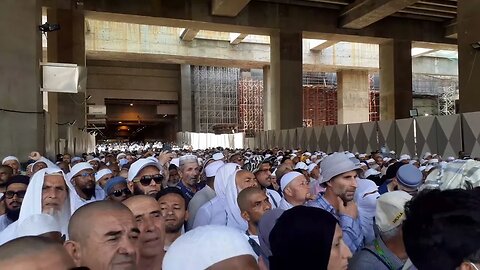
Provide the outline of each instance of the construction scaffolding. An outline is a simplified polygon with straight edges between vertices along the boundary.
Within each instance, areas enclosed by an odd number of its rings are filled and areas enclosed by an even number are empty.
[[[240,70],[236,68],[213,67],[199,66],[192,66],[192,93],[194,98],[195,118],[195,132],[213,132],[213,126],[218,125],[227,125],[238,126],[238,100],[237,96],[238,92],[237,88],[240,74]]]
[[[379,89],[380,91],[379,80],[379,74],[377,73],[372,73],[374,74],[369,74],[369,80],[370,90],[369,94],[370,98],[369,107],[369,121],[379,121],[380,119],[380,95]]]
[[[303,122],[305,127],[331,125],[337,124],[337,110],[336,73],[303,72]]]
[[[242,78],[239,82],[238,86],[239,118],[239,126],[238,131],[245,132],[247,137],[253,137],[255,132],[263,130],[263,80],[255,79],[250,77],[248,78]]]
[[[439,94],[438,99],[438,109],[439,115],[452,115],[456,113],[456,109],[455,102],[459,97],[459,94],[457,85],[453,84],[450,86],[445,88],[443,93]]]

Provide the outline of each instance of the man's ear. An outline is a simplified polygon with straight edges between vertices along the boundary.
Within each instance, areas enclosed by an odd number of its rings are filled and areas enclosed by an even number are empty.
[[[72,258],[76,266],[79,267],[81,266],[81,256],[80,245],[79,243],[74,241],[69,240],[64,243],[64,247],[67,252]]]
[[[250,222],[250,218],[248,213],[246,212],[248,211],[242,211],[241,214],[242,218],[248,222],[249,220]]]
[[[285,195],[292,196],[293,195],[290,187],[286,187],[283,192],[284,192]]]
[[[189,212],[190,211],[186,210],[185,217],[185,222],[188,221],[189,217]]]
[[[134,185],[133,181],[128,181],[127,184],[128,189],[133,193],[134,189],[133,185]]]

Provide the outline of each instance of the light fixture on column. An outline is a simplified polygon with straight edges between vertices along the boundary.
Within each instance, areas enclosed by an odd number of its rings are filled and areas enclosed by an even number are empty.
[[[480,50],[480,41],[476,42],[471,44],[472,48],[476,50]]]
[[[60,30],[60,25],[58,24],[51,24],[47,22],[46,22],[43,24],[38,26],[39,30],[43,33],[52,32]]]

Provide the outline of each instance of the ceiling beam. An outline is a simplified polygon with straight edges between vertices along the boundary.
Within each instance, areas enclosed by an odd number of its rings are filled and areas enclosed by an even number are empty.
[[[340,19],[340,24],[342,27],[356,29],[361,29],[395,13],[396,12],[416,3],[419,0],[358,0],[346,7],[342,12]]]
[[[334,45],[339,42],[337,41],[328,41],[328,40],[326,41],[321,43],[317,45],[310,48],[311,51],[321,51]]]
[[[199,30],[193,29],[184,29],[181,34],[180,37],[183,41],[193,41],[193,40],[196,36],[198,34]]]
[[[251,0],[212,0],[212,15],[218,16],[235,17],[245,8],[250,1]]]
[[[237,45],[241,43],[248,35],[249,34],[243,33],[231,33],[230,36],[230,44],[233,45]]]
[[[445,27],[445,37],[449,38],[453,38],[457,39],[458,28],[457,27],[457,19],[454,19],[448,23]]]

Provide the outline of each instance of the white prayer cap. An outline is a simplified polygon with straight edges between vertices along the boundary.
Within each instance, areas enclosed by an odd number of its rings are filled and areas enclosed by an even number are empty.
[[[313,155],[309,152],[305,152],[304,155],[306,156],[310,156]]]
[[[157,168],[162,172],[162,170],[158,162],[156,162],[150,159],[144,158],[138,160],[131,165],[128,173],[128,177],[127,179],[128,181],[132,181],[138,174],[142,169],[149,166],[153,166]]]
[[[70,172],[67,175],[67,180],[70,181],[71,181],[72,178],[81,171],[84,170],[88,169],[93,170],[93,167],[87,162],[83,162],[75,164],[73,167],[72,167]]]
[[[71,163],[78,161],[82,161],[84,160],[80,157],[74,157],[71,159]]]
[[[283,158],[283,156],[279,156],[275,159],[278,161],[281,161]]]
[[[447,159],[448,162],[451,162],[455,160],[456,159],[452,156],[449,156]]]
[[[367,160],[367,163],[370,164],[371,163],[375,163],[375,160],[371,158],[372,159]]]
[[[283,193],[283,191],[288,185],[291,182],[296,178],[300,176],[304,176],[304,175],[300,173],[295,171],[290,171],[292,172],[289,172],[283,176],[282,177],[280,181],[281,192],[282,191]]]
[[[268,158],[272,156],[271,154],[267,154],[263,157]]]
[[[352,153],[348,152],[347,154],[346,152],[346,156],[349,158],[355,158],[355,155]]]
[[[423,157],[425,159],[429,156],[433,155],[429,152],[426,152]]]
[[[93,158],[87,161],[90,163],[92,161],[96,161],[100,163],[102,161],[98,158]]]
[[[427,162],[430,164],[438,163],[440,161],[437,159],[431,159]]]
[[[199,162],[197,157],[193,155],[184,155],[179,158],[179,166],[182,166],[188,163],[197,163]]]
[[[428,172],[434,168],[436,167],[432,165],[427,165],[425,168],[425,172]]]
[[[368,169],[366,172],[365,170],[364,177],[367,178],[372,175],[376,175],[380,174],[380,172],[374,169]]]
[[[308,173],[310,173],[317,167],[319,166],[315,163],[311,163],[308,167]]]
[[[235,257],[245,255],[249,255],[256,259],[257,257],[254,252],[243,233],[233,228],[225,226],[211,225],[207,225],[196,228],[186,233],[173,242],[165,255],[162,266],[162,270],[204,270],[219,262]],[[193,259],[185,259],[185,253],[191,254]]]
[[[305,162],[308,166],[309,165],[312,163],[310,159],[306,159]]]
[[[299,162],[295,165],[294,169],[308,170],[306,169],[308,169],[308,165],[307,167],[306,163],[302,162]]]
[[[388,162],[392,160],[392,158],[386,157],[382,159],[384,160],[383,161],[388,163]],[[371,163],[369,161],[371,160],[367,161],[367,162]]]
[[[225,164],[223,161],[219,160],[212,162],[206,166],[205,171],[206,177],[214,177],[216,174],[219,168],[223,166]]]
[[[148,156],[150,157],[145,158],[155,162],[159,162],[158,159],[153,156]]]
[[[30,236],[36,236],[51,232],[62,232],[61,227],[58,221],[52,215],[46,214],[40,213],[42,214],[35,214],[28,217],[20,223],[17,228],[17,237]]]
[[[420,166],[419,169],[421,172],[425,171],[426,167],[427,166]]]
[[[179,158],[173,158],[170,163],[170,164],[174,164],[178,169],[179,165]]]
[[[405,154],[401,155],[401,156],[399,161],[410,160],[411,160],[411,159],[410,155],[406,154]]]
[[[317,156],[318,155],[314,154],[309,158],[312,159],[317,158]]]
[[[116,158],[118,160],[119,160],[126,157],[126,154],[124,153],[119,153]]]
[[[98,181],[104,176],[108,174],[113,174],[111,170],[106,168],[104,169],[102,169],[98,171],[95,175],[96,182],[97,181]]]
[[[392,150],[391,152],[390,150],[390,154],[395,155],[396,153],[396,152]]]
[[[20,163],[17,157],[13,156],[9,156],[5,157],[2,161],[2,165],[4,165],[7,161],[11,161],[13,160],[18,162],[19,163]]]
[[[211,157],[216,161],[220,160],[224,158],[224,155],[221,153],[216,153]]]
[[[359,158],[366,158],[367,155],[365,154],[359,154]]]

